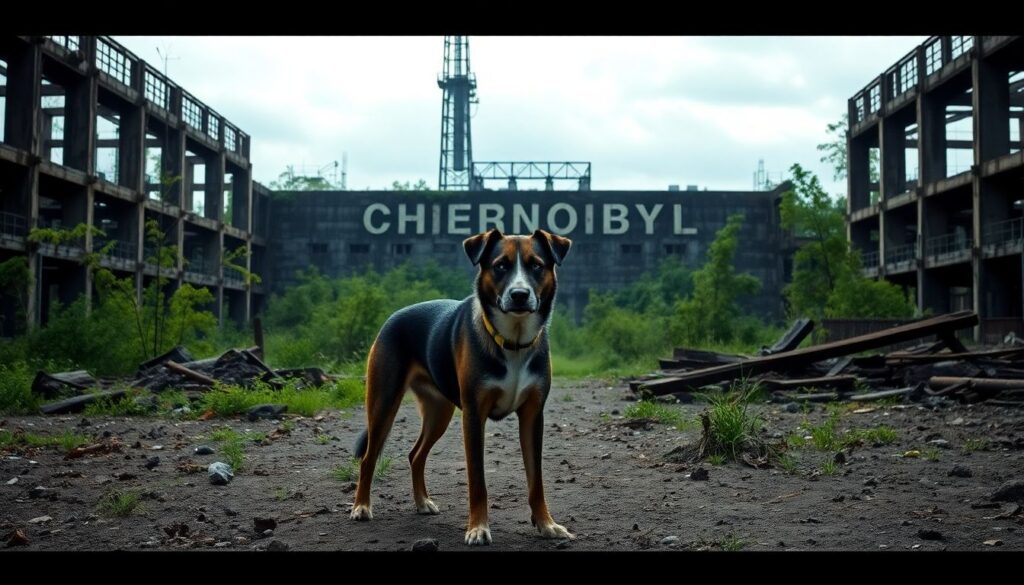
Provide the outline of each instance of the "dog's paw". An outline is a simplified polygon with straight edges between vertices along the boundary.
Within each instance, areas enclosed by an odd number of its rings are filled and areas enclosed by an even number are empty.
[[[350,517],[351,519],[359,521],[368,521],[373,519],[371,505],[354,505],[351,512]]]
[[[465,537],[465,541],[467,545],[474,546],[488,545],[492,543],[490,532],[488,526],[479,526],[467,530]]]
[[[553,522],[549,524],[543,525],[538,524],[538,529],[542,538],[555,539],[565,539],[574,540],[576,537],[568,531],[565,527]]]
[[[416,504],[417,513],[427,515],[434,515],[439,514],[439,509],[433,501],[429,499],[426,499]]]

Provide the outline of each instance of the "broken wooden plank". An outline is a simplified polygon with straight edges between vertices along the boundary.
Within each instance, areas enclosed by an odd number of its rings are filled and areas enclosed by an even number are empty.
[[[64,400],[42,405],[39,410],[44,414],[59,414],[74,413],[83,411],[87,405],[102,399],[117,399],[126,396],[126,390],[115,390],[81,395]]]
[[[170,360],[180,364],[194,361],[194,358],[186,348],[182,346],[178,346],[161,355],[140,364],[136,373],[136,378],[140,377],[146,372],[152,368],[162,366],[166,361]]]
[[[842,390],[852,390],[857,380],[856,376],[848,375],[840,376],[794,379],[764,379],[759,382],[770,390],[784,390],[804,388],[832,388]]]
[[[1005,349],[998,349],[971,351],[960,353],[949,353],[943,352],[931,354],[909,354],[902,352],[894,352],[885,356],[885,361],[889,363],[912,362],[922,363],[963,360],[970,361],[981,359],[994,359],[1003,358],[1024,357],[1024,348],[1009,348]]]
[[[673,350],[673,357],[677,360],[691,360],[697,362],[701,362],[706,365],[713,364],[738,363],[750,359],[744,356],[733,354],[725,354],[711,351],[699,350],[678,347]]]
[[[981,378],[958,377],[942,376],[934,376],[929,379],[929,385],[933,388],[939,389],[963,383],[970,384],[971,388],[975,390],[1000,392],[998,391],[1024,389],[1024,380],[1020,379],[1003,379]]]
[[[760,352],[760,356],[772,355],[795,350],[800,344],[814,329],[814,321],[806,318],[802,318],[796,320],[790,328],[777,342],[770,347],[763,347]]]
[[[49,374],[40,370],[32,382],[31,391],[48,399],[58,396],[63,390],[72,389],[81,392],[97,385],[95,378],[85,370]]]
[[[839,400],[841,394],[834,392],[807,394],[776,392],[772,394],[772,402],[831,402]]]
[[[915,386],[906,388],[885,390],[875,392],[852,395],[845,397],[849,401],[862,402],[878,400],[895,396],[901,396],[910,394],[915,390]]]
[[[978,315],[972,311],[963,311],[916,322],[865,335],[775,355],[751,358],[742,362],[717,366],[644,383],[640,386],[656,395],[660,395],[689,390],[720,381],[751,376],[771,371],[784,371],[826,359],[848,355],[940,333],[975,326],[978,322]]]
[[[176,373],[200,383],[212,386],[217,383],[214,379],[173,361],[169,360],[163,365],[168,369]]]
[[[838,358],[825,375],[829,377],[840,375],[839,374],[852,364],[853,356],[844,356],[839,358]]]

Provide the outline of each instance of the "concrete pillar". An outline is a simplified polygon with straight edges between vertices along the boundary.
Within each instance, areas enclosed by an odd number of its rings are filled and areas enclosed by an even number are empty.
[[[905,126],[891,118],[882,118],[879,123],[880,165],[880,201],[885,201],[903,192],[905,184],[905,171],[906,149]]]
[[[7,90],[5,112],[5,142],[9,145],[36,155],[40,154],[39,124],[41,113],[41,93],[42,59],[41,46],[35,43],[29,44],[14,41],[7,67]]]
[[[77,78],[66,86],[65,107],[65,117],[63,161],[65,166],[72,167],[93,176],[96,172],[95,164],[98,86],[96,70],[94,66],[89,66],[89,72],[85,77]],[[81,36],[82,48],[86,53],[88,63],[95,63],[96,37]],[[117,178],[109,177],[110,182],[118,182]]]
[[[226,162],[225,153],[221,151],[210,156],[204,157],[205,176],[204,181],[204,216],[219,222],[224,221],[224,185]]]
[[[920,93],[917,100],[918,147],[919,173],[919,185],[924,185],[945,177],[946,172],[945,131],[945,103],[934,94],[926,93]]]

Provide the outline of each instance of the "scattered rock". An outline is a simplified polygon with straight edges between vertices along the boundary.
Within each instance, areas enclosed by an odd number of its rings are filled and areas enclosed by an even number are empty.
[[[845,499],[845,495],[841,494],[837,494],[839,495],[834,496],[831,501],[836,503],[843,502]]]
[[[876,478],[875,477],[871,477],[866,480],[863,483],[864,486],[873,487],[877,486],[878,482]]]
[[[163,530],[168,536],[172,538],[180,536],[181,537],[187,537],[190,531],[188,525],[184,523],[179,523],[170,526],[164,527]]]
[[[223,541],[219,542],[216,542],[214,545],[215,548],[222,548],[230,546],[232,543],[228,541]]]
[[[14,477],[6,482],[6,485],[13,485],[17,483],[18,481],[18,477]]]
[[[558,542],[555,547],[556,549],[563,550],[570,548],[571,542],[569,539],[565,539]]]
[[[847,460],[846,455],[842,452],[837,452],[834,456],[833,460],[836,465],[845,465]]]
[[[946,474],[951,477],[955,477],[968,478],[973,476],[972,471],[968,468],[964,466],[960,465],[956,465]]]
[[[943,538],[942,534],[936,530],[928,529],[919,529],[917,533],[918,537],[925,540],[942,540]]]
[[[224,512],[226,516],[233,517],[238,515],[238,512],[232,509],[228,508],[224,508]]]
[[[191,413],[191,409],[187,406],[183,406],[173,409],[171,412],[173,415],[180,416]]]
[[[289,545],[281,541],[277,540],[272,540],[268,545],[266,550],[274,552],[281,552],[289,550]]]
[[[48,516],[41,516],[29,520],[28,523],[31,524],[39,524],[46,523],[52,521],[52,517]]]
[[[287,405],[271,404],[263,404],[252,407],[247,414],[249,421],[255,421],[259,419],[276,419],[281,417],[281,415],[287,411]]]
[[[903,456],[905,458],[918,458],[921,456],[921,452],[918,450],[909,450],[905,452],[904,451]]]
[[[949,449],[950,447],[949,441],[942,439],[936,439],[928,441],[928,444],[940,448],[945,449]]]
[[[204,445],[200,445],[193,450],[196,455],[207,455],[214,454],[215,450],[211,447]]]
[[[1013,480],[1005,483],[990,495],[990,499],[994,501],[1024,502],[1024,481],[1018,480]]]
[[[222,462],[216,462],[209,465],[208,470],[209,482],[214,485],[227,485],[233,478],[233,473],[230,466]]]
[[[962,425],[964,424],[964,420],[963,417],[959,417],[948,423],[951,425],[957,426]]]
[[[698,467],[698,468],[691,472],[689,476],[691,480],[698,481],[707,481],[709,478],[709,474],[708,470],[702,467]]]
[[[122,472],[116,476],[118,480],[122,481],[126,481],[136,479],[137,475],[127,472]]]
[[[255,532],[261,534],[268,530],[274,530],[277,526],[277,521],[273,518],[266,518],[254,517],[253,522]]]
[[[986,546],[1002,546],[1003,542],[1003,541],[997,539],[993,539],[991,540],[987,540],[982,543]]]
[[[784,408],[786,412],[791,413],[796,413],[800,412],[801,408],[799,404],[795,402],[790,402],[785,404]]]
[[[147,459],[145,466],[147,469],[151,470],[157,467],[160,463],[160,459],[158,456],[154,456]]]
[[[91,426],[91,422],[87,419],[86,418],[82,418],[78,424],[77,426],[80,427],[86,427]]]
[[[412,551],[427,552],[432,552],[437,551],[439,547],[437,539],[422,539],[416,541],[411,548]]]
[[[613,409],[610,414],[614,416],[616,416],[620,415],[620,411],[617,409]]]
[[[662,539],[660,543],[663,545],[673,545],[679,541],[679,536],[668,536]]]
[[[30,542],[22,529],[17,529],[8,535],[6,545],[7,547],[22,546],[27,546]]]
[[[57,494],[55,490],[41,486],[36,486],[29,491],[29,497],[33,499],[45,498],[53,500],[57,499]]]
[[[355,490],[357,486],[355,482],[349,482],[349,483],[343,486],[342,485],[341,491],[344,493],[349,493]]]
[[[600,456],[600,459],[605,460],[612,458],[610,453],[605,453]]]

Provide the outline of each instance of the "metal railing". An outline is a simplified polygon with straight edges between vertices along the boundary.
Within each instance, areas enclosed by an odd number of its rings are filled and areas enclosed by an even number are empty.
[[[887,248],[885,258],[887,264],[896,264],[913,260],[915,259],[915,244],[906,244]]]
[[[25,216],[8,212],[0,212],[0,234],[6,237],[21,238],[25,237],[28,231],[27,224],[27,220]]]
[[[868,269],[873,269],[878,268],[880,256],[878,251],[861,251],[861,259],[863,268]]]
[[[107,256],[111,258],[132,262],[136,261],[137,243],[121,240],[105,240],[98,238],[94,238],[93,245],[93,250],[97,252],[101,250],[109,243],[113,242],[114,245],[107,251]]]
[[[969,252],[973,244],[972,239],[966,236],[966,232],[956,232],[927,238],[925,249],[926,256],[934,256],[943,257],[963,254]]]
[[[1020,241],[1024,236],[1024,218],[1016,218],[990,223],[983,226],[982,235],[982,241],[983,245],[994,245]]]
[[[224,280],[226,284],[243,287],[245,286],[245,279],[243,275],[236,270],[225,267],[224,276]]]

